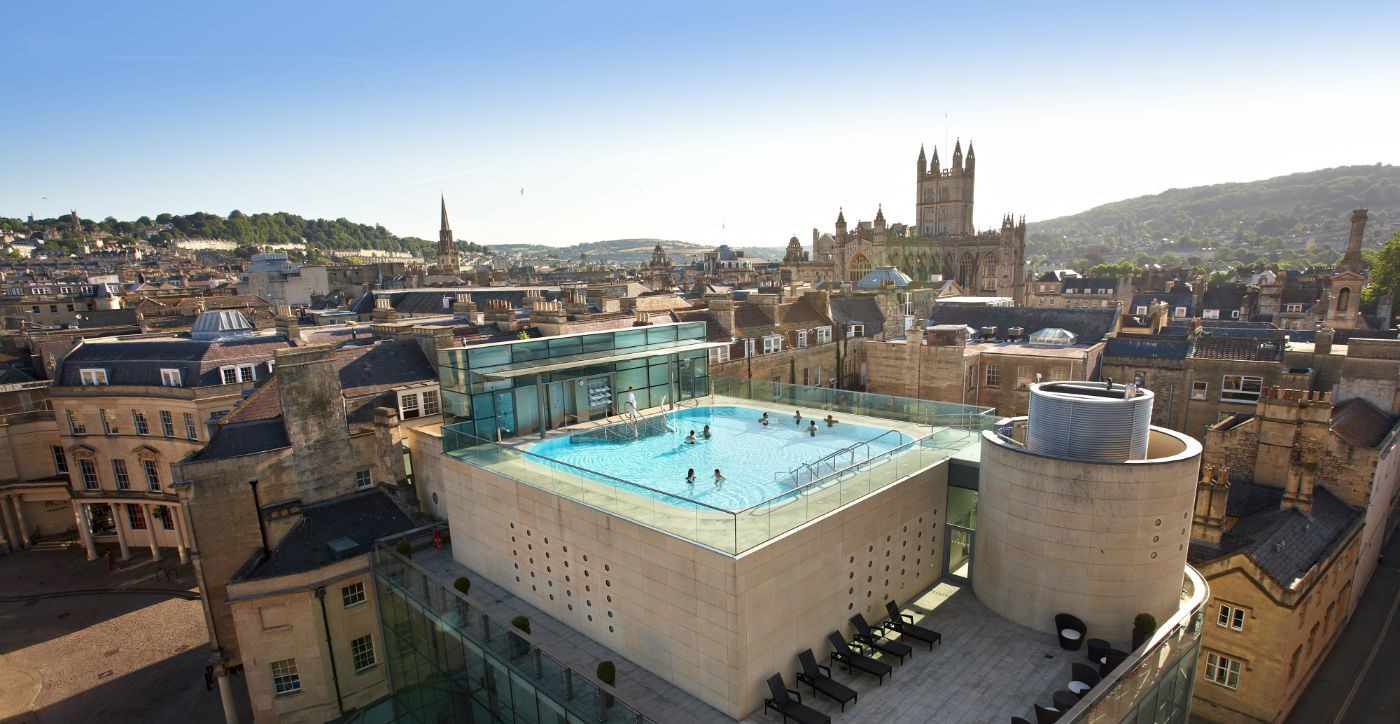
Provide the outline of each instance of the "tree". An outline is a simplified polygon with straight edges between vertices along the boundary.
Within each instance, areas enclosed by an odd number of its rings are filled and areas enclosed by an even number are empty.
[[[1374,254],[1367,254],[1371,265],[1368,276],[1368,283],[1363,292],[1363,300],[1374,301],[1384,295],[1394,296],[1400,288],[1400,232],[1396,232]]]

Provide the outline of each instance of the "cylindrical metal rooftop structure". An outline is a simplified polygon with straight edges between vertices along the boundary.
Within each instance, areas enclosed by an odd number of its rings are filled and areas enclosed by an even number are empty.
[[[1152,408],[1153,393],[1134,385],[1088,382],[1049,382],[1031,384],[1025,446],[1033,451],[1058,457],[1112,461],[1143,460],[1147,455]]]

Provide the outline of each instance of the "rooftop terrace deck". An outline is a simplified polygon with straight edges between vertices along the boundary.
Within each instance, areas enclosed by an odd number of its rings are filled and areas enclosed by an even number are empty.
[[[1033,719],[1032,704],[1049,704],[1053,693],[1069,681],[1071,663],[1085,661],[1085,653],[1061,650],[1054,635],[1037,632],[997,617],[976,600],[970,587],[941,582],[921,593],[902,609],[922,625],[942,632],[942,643],[931,650],[915,641],[913,657],[900,664],[882,686],[867,676],[835,669],[834,678],[859,692],[859,701],[842,712],[837,704],[803,691],[803,702],[832,716],[834,721],[1005,723],[1012,715]],[[460,575],[472,579],[472,606],[503,622],[521,614],[530,617],[533,638],[564,664],[578,671],[592,672],[598,660],[617,662],[617,694],[620,700],[655,722],[685,721],[718,724],[736,721],[509,593],[453,560],[447,550],[418,549],[411,562],[447,588]],[[795,688],[796,651],[790,668],[780,672],[790,688]],[[774,718],[760,710],[742,721],[757,724],[771,722]],[[832,629],[847,630],[846,621],[832,620]],[[818,651],[818,660],[825,664],[827,651]],[[1127,641],[1111,642],[1126,649]]]

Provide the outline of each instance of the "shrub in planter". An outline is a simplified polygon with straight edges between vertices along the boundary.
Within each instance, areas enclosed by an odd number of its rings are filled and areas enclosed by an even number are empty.
[[[395,549],[397,553],[405,557],[411,557],[412,553],[412,546],[406,539],[402,538],[395,544]]]
[[[611,687],[615,684],[616,672],[615,664],[610,660],[605,660],[598,663],[596,671],[597,678],[605,684]],[[613,694],[609,691],[604,690],[602,694],[604,706],[612,706],[614,699]]]
[[[522,655],[528,652],[529,646],[528,641],[513,634],[511,636],[513,650],[516,655]],[[530,633],[530,623],[528,617],[521,615],[513,618],[511,623],[513,627],[527,634]]]
[[[1157,623],[1154,616],[1149,613],[1144,612],[1137,615],[1134,620],[1132,636],[1133,648],[1135,650],[1148,640],[1157,629]]]
[[[467,623],[469,607],[466,601],[459,599],[455,603],[459,618],[459,622],[464,625]],[[465,577],[457,577],[453,583],[453,587],[464,596],[468,594],[471,586],[470,580]]]

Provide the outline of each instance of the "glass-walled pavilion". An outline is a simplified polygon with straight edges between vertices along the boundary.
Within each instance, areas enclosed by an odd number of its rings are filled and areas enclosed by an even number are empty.
[[[684,322],[446,349],[439,352],[439,366],[445,426],[468,422],[471,434],[481,438],[492,439],[536,433],[625,412],[628,388],[633,388],[639,410],[706,395],[709,391],[708,349],[717,345],[706,341],[705,322]]]

